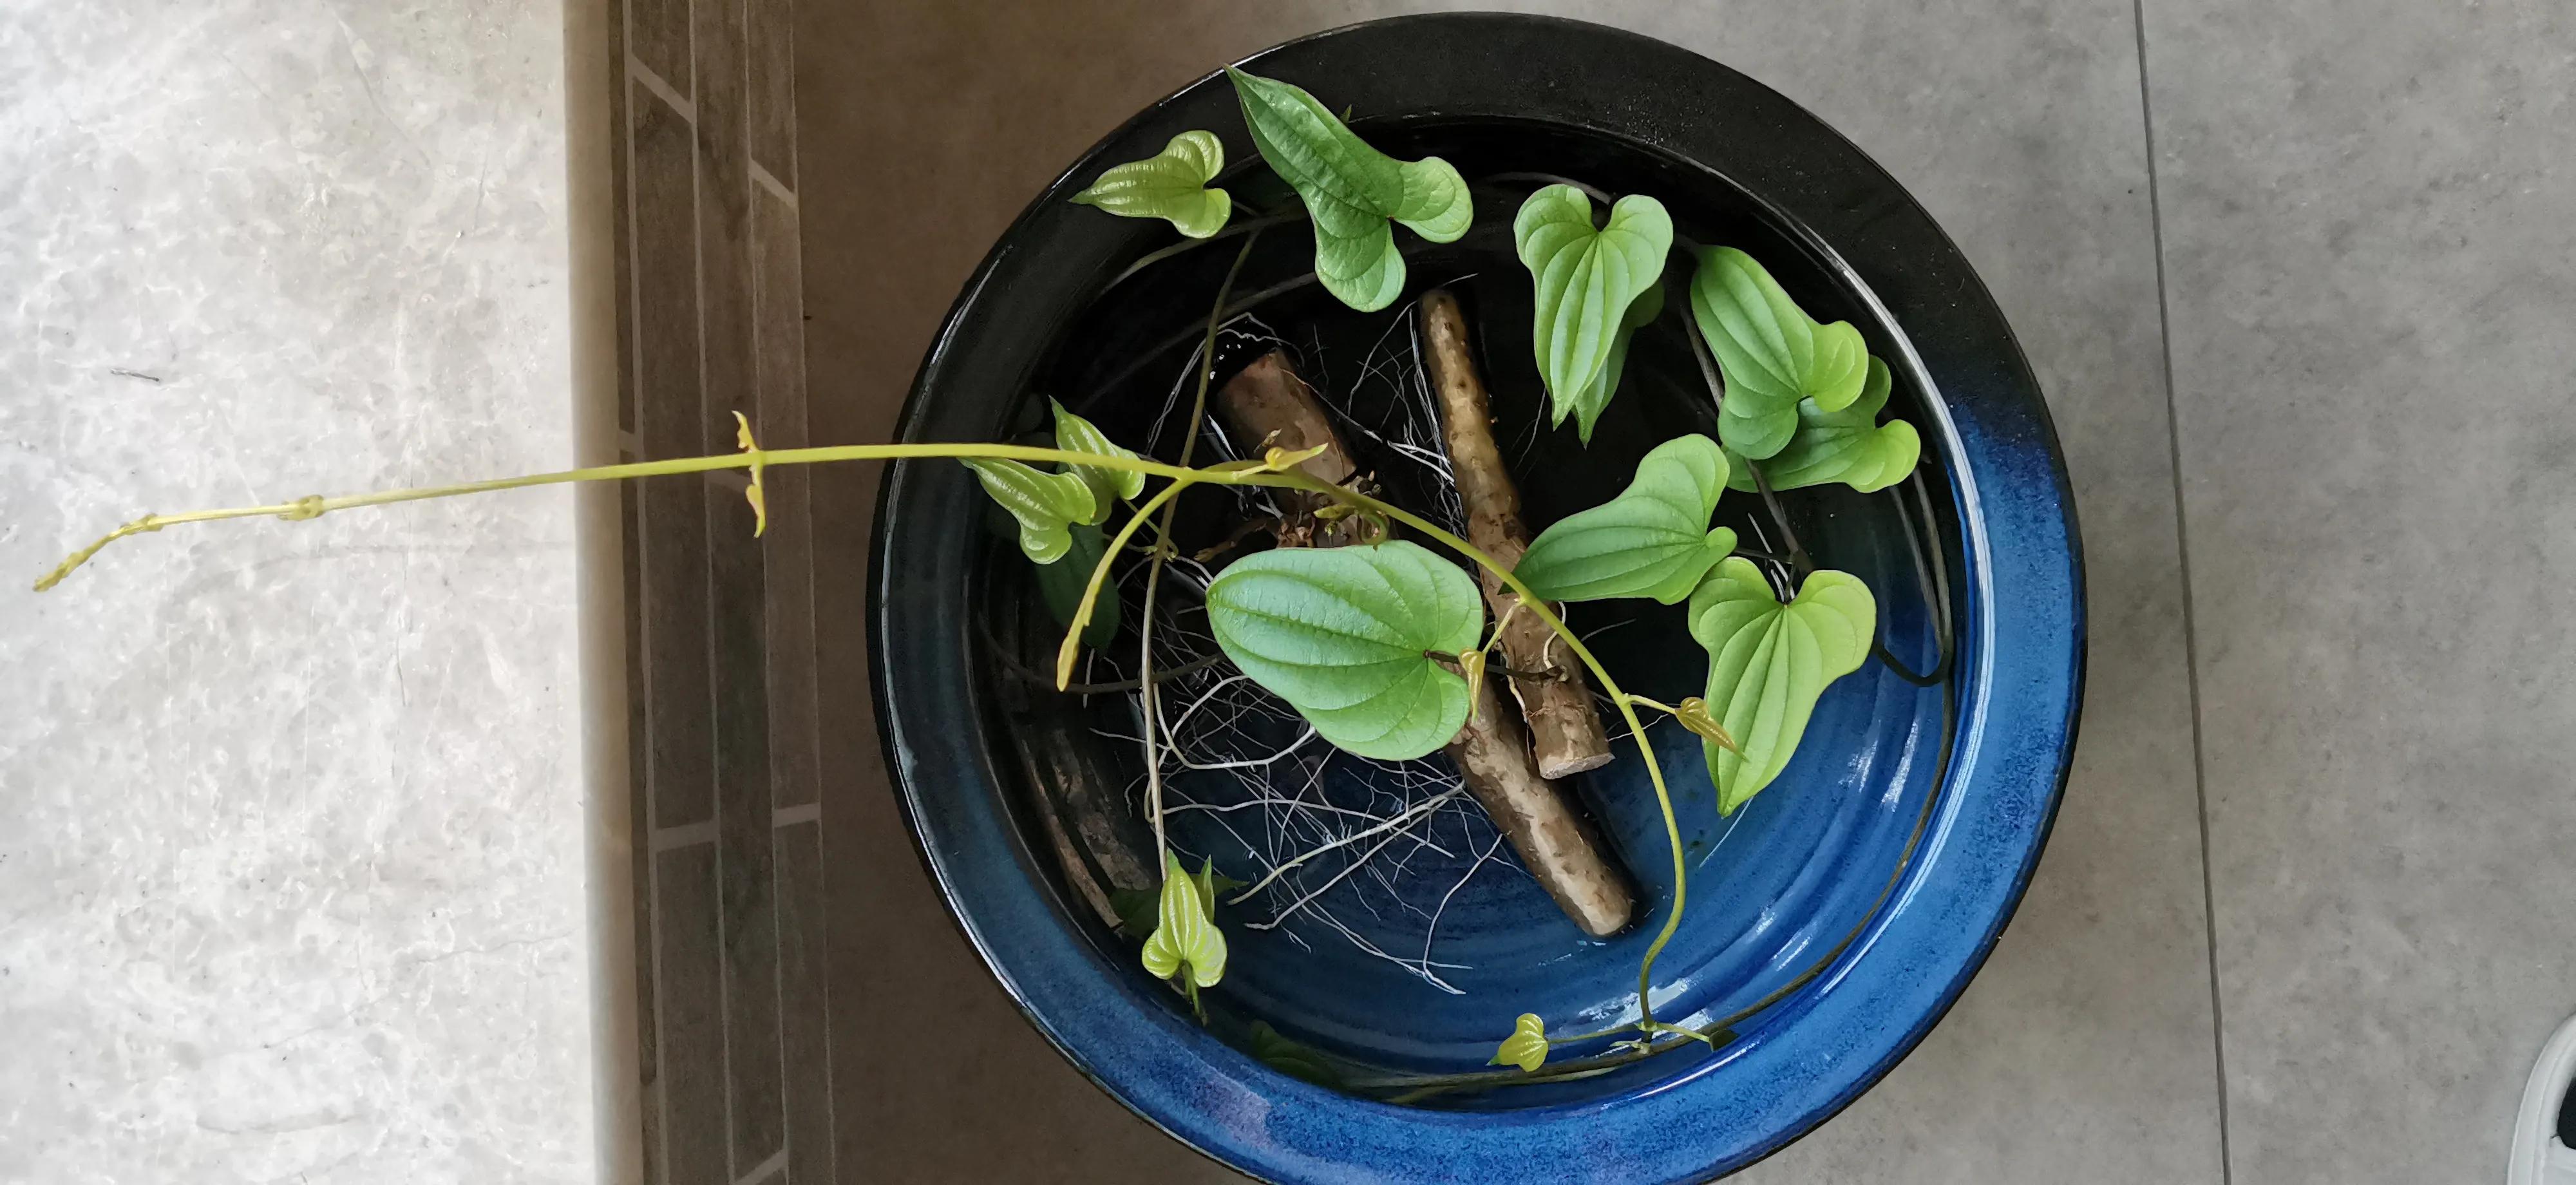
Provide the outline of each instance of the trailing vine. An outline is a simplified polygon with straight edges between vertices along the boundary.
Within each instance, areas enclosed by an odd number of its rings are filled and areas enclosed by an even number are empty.
[[[1213,131],[1185,131],[1155,157],[1110,168],[1073,200],[1116,216],[1166,219],[1185,240],[1147,253],[1110,284],[1201,245],[1241,236],[1191,363],[1195,387],[1175,464],[1144,458],[1058,404],[1052,446],[915,442],[762,449],[742,419],[737,453],[588,467],[546,474],[135,518],[71,556],[35,584],[49,590],[116,540],[184,524],[257,517],[304,521],[342,510],[547,485],[745,469],[756,534],[766,527],[764,476],[772,467],[868,460],[962,461],[1012,521],[1064,630],[1050,680],[1059,691],[1137,690],[1142,708],[1148,815],[1161,880],[1138,961],[1205,1016],[1200,993],[1222,984],[1228,951],[1214,911],[1229,881],[1207,862],[1189,871],[1166,839],[1157,682],[1154,604],[1170,560],[1179,498],[1197,486],[1293,491],[1347,539],[1339,546],[1276,546],[1234,559],[1205,588],[1210,629],[1226,660],[1298,712],[1324,740],[1362,757],[1406,761],[1441,749],[1472,724],[1490,681],[1557,677],[1490,658],[1519,614],[1541,625],[1615,711],[1653,790],[1671,857],[1672,900],[1638,964],[1636,1020],[1596,1031],[1549,1036],[1542,1016],[1521,1013],[1497,1043],[1492,1072],[1370,1082],[1414,1097],[1463,1085],[1590,1076],[1669,1049],[1719,1042],[1729,1021],[1690,1029],[1656,1018],[1654,968],[1684,918],[1689,875],[1673,789],[1648,737],[1646,712],[1669,716],[1702,740],[1717,810],[1732,814],[1781,774],[1826,686],[1875,657],[1918,686],[1946,677],[1947,657],[1925,674],[1908,669],[1878,642],[1875,598],[1858,577],[1817,566],[1782,509],[1781,492],[1833,482],[1871,494],[1914,474],[1921,442],[1905,422],[1881,423],[1892,379],[1849,322],[1817,323],[1744,251],[1680,240],[1661,201],[1543,177],[1512,220],[1516,254],[1533,282],[1532,350],[1555,424],[1572,420],[1583,443],[1618,390],[1631,337],[1665,313],[1670,261],[1689,261],[1684,329],[1717,408],[1718,438],[1684,434],[1649,451],[1617,497],[1555,523],[1508,557],[1350,481],[1325,480],[1303,467],[1331,446],[1251,443],[1259,458],[1194,465],[1217,367],[1216,346],[1242,266],[1265,230],[1305,219],[1315,240],[1313,282],[1360,312],[1387,307],[1407,284],[1397,227],[1432,243],[1457,240],[1474,219],[1470,186],[1439,157],[1400,162],[1375,150],[1304,89],[1230,69],[1253,145],[1302,206],[1235,219],[1240,203],[1212,183],[1224,173],[1224,144]],[[1686,605],[1690,635],[1709,655],[1705,693],[1670,704],[1630,692],[1561,615],[1562,603],[1627,598]],[[1108,684],[1076,684],[1077,659],[1118,635],[1112,568],[1141,545],[1145,576],[1135,678]],[[1785,556],[1747,551],[1711,518],[1727,489],[1756,494],[1781,533]],[[1265,1026],[1254,1028],[1265,1059],[1310,1079],[1336,1072]],[[1610,1053],[1548,1068],[1551,1048],[1626,1036]],[[1483,575],[1478,579],[1414,540],[1436,544]]]

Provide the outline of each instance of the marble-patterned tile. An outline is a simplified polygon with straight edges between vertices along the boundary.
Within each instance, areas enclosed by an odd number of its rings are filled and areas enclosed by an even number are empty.
[[[2576,108],[2576,11],[2552,0],[2498,0],[2468,5],[2150,0],[2145,5],[2203,721],[2232,1161],[2239,1182],[2499,1180],[2521,1080],[2544,1037],[2576,1004],[2565,904],[2576,896],[2576,800],[2567,793],[2576,715],[2576,403],[2569,400],[2576,312],[2576,170],[2567,154]]]
[[[140,514],[559,468],[570,458],[561,9],[534,3],[407,7],[108,1],[12,6],[0,25],[0,395],[0,572],[0,827],[0,1181],[587,1181],[593,1172],[571,504],[561,491],[169,530],[121,543],[42,597],[22,584],[104,528]]]
[[[2093,616],[2092,687],[2075,781],[2035,886],[1993,960],[1935,1035],[1860,1105],[1750,1174],[1756,1180],[2217,1181],[2219,1173],[2214,1057],[2175,531],[2134,25],[2126,2],[1889,2],[1830,7],[1781,3],[1515,5],[1618,24],[1673,40],[1746,70],[1822,114],[1888,165],[1956,235],[2004,304],[2049,392],[2075,475],[2087,541]],[[856,382],[813,396],[817,439],[881,438],[940,313],[993,237],[1058,168],[1135,108],[1219,62],[1286,37],[1420,5],[1332,3],[1135,5],[1088,3],[1035,8],[804,9],[798,39],[811,366]],[[850,942],[902,944],[916,959],[835,962],[842,1020],[845,1153],[925,1177],[1028,1173],[1050,1180],[1217,1176],[1098,1095],[1028,1032],[936,910],[862,734],[826,754],[832,836]],[[923,1139],[950,1115],[991,1112],[1004,1096],[1026,1138],[968,1142]],[[819,587],[858,587],[864,532],[844,528],[816,557]],[[975,1036],[961,1047],[900,1024],[932,1001],[970,1017]],[[869,161],[890,159],[935,182],[942,200],[921,204],[885,186]],[[871,475],[846,480],[837,514],[862,514]],[[865,712],[864,688],[846,688],[828,720]]]

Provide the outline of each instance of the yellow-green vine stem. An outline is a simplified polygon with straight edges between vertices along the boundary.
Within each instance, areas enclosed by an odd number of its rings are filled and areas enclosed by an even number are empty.
[[[904,443],[809,447],[627,463],[465,483],[327,497],[315,495],[275,504],[143,516],[123,525],[68,558],[34,585],[38,591],[50,589],[106,546],[125,537],[187,523],[266,517],[300,521],[340,510],[539,486],[698,473],[729,469],[865,460],[1000,459],[1124,470],[1165,478],[1171,482],[1141,505],[1105,551],[1117,556],[1153,513],[1193,484],[1250,485],[1293,488],[1324,495],[1408,526],[1490,571],[1569,646],[1617,707],[1648,769],[1674,861],[1674,902],[1666,922],[1640,962],[1640,1031],[1679,1032],[1654,1020],[1651,999],[1651,966],[1676,932],[1685,906],[1687,867],[1670,792],[1632,698],[1574,632],[1506,566],[1446,529],[1399,507],[1295,471],[1296,464],[1312,454],[1273,449],[1261,463],[1238,462],[1196,469],[1135,458],[1076,452],[1056,448],[982,443]],[[1059,658],[1057,686],[1069,685],[1080,632],[1096,604],[1107,572],[1105,563],[1093,572]]]
[[[72,555],[34,584],[35,591],[48,591],[108,545],[120,539],[181,524],[264,517],[300,521],[340,510],[540,486],[753,468],[754,464],[789,465],[866,460],[941,459],[1007,459],[1125,470],[1182,481],[1224,484],[1264,484],[1244,481],[1260,469],[1200,470],[1134,458],[1108,456],[1044,447],[972,443],[929,443],[830,446],[748,452],[598,466],[475,482],[326,497],[314,495],[280,503],[169,514],[148,514],[125,524]]]
[[[1138,507],[1118,533],[1110,539],[1085,586],[1084,593],[1071,617],[1071,626],[1059,648],[1055,684],[1060,691],[1069,686],[1072,672],[1079,655],[1081,633],[1090,622],[1105,584],[1111,561],[1120,554],[1155,510],[1172,501],[1179,493],[1199,481],[1194,475],[1177,478]],[[1154,545],[1158,550],[1168,545],[1168,540],[1158,539]]]
[[[1160,696],[1153,683],[1153,645],[1156,603],[1164,569],[1172,550],[1171,535],[1177,507],[1176,498],[1165,503],[1151,550],[1139,624],[1139,697],[1143,754],[1148,779],[1148,810],[1155,842],[1157,865],[1166,867],[1167,840],[1160,758],[1156,754]],[[1215,293],[1198,356],[1194,399],[1177,463],[1185,467],[1191,464],[1205,419],[1208,395],[1216,362],[1215,354],[1226,300],[1260,235],[1259,227],[1249,232]],[[1094,572],[1094,587],[1120,549],[1106,548]],[[1085,608],[1076,618],[1087,623],[1092,597],[1086,588]],[[1190,997],[1197,1006],[1195,986]],[[1213,901],[1202,904],[1213,909]]]

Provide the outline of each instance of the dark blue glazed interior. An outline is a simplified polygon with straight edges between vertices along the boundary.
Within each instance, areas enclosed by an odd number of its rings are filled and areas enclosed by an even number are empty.
[[[1608,942],[1585,938],[1508,855],[1460,882],[1495,837],[1471,817],[1428,832],[1439,849],[1405,847],[1387,884],[1355,874],[1318,898],[1358,943],[1309,915],[1271,931],[1232,926],[1228,980],[1211,1005],[1237,1028],[1264,1020],[1292,1039],[1387,1075],[1478,1071],[1515,1014],[1536,1011],[1559,1033],[1604,1029],[1636,1019],[1636,965],[1671,907],[1671,851],[1645,767],[1624,742],[1614,762],[1571,783],[1639,885],[1639,922]],[[1736,1015],[1811,973],[1873,912],[1907,858],[1932,792],[1948,706],[1942,688],[1917,689],[1876,663],[1830,688],[1789,771],[1737,817],[1719,818],[1698,741],[1666,721],[1650,730],[1675,797],[1696,899],[1658,965],[1658,1019],[1697,1025]],[[1516,191],[1479,188],[1480,228],[1458,243],[1413,254],[1410,289],[1445,286],[1466,304],[1527,516],[1538,525],[1613,497],[1648,448],[1684,433],[1716,434],[1714,407],[1676,315],[1651,325],[1632,348],[1623,388],[1585,447],[1569,429],[1547,430],[1528,348],[1529,284],[1504,227],[1528,183]],[[1575,176],[1613,191],[1664,194],[1683,236],[1757,251],[1820,316],[1866,319],[1825,267],[1703,172],[1587,138],[1530,126],[1425,124],[1373,130],[1396,153],[1439,153],[1476,177],[1516,166]],[[1160,330],[1199,323],[1232,253],[1210,251],[1121,286],[1071,327],[1032,388],[1057,395],[1125,440],[1146,442],[1189,352],[1183,345],[1141,372],[1129,364]],[[1887,644],[1919,671],[1938,663],[1925,532],[1895,512],[1903,491],[1872,498],[1832,488],[1792,492],[1783,501],[1819,563],[1860,574],[1879,594]],[[1359,315],[1311,287],[1264,300],[1254,312],[1291,341],[1307,376],[1360,423],[1383,423],[1391,391],[1353,376],[1372,344],[1404,334],[1405,303]],[[1670,703],[1702,691],[1706,657],[1687,635],[1682,608],[1635,600],[1570,606],[1568,616],[1627,688]],[[1140,732],[1130,700],[1106,696],[1084,708],[1000,696],[991,724],[1029,744],[1090,748],[1085,768],[1124,787],[1143,772],[1136,746],[1103,738]],[[1303,753],[1323,767],[1277,774],[1273,782],[1349,810],[1385,802],[1391,776],[1316,743]],[[1438,1095],[1429,1105],[1490,1109],[1617,1095],[1696,1060],[1671,1055],[1629,1071],[1546,1088]],[[1170,822],[1176,847],[1246,881],[1261,870],[1246,849],[1246,816],[1185,813]],[[1005,537],[985,549],[980,613],[1004,620],[1027,613],[1035,581]],[[1243,288],[1307,270],[1311,240],[1285,232],[1267,237],[1245,261]],[[1364,434],[1346,431],[1346,447],[1400,499],[1426,509],[1414,470]],[[1782,547],[1753,494],[1729,493],[1719,512],[1749,546]],[[1359,946],[1418,955],[1427,939],[1449,992]],[[1181,774],[1178,788],[1218,802],[1242,798],[1226,774]],[[1135,941],[1095,927],[1085,933],[1113,961]],[[1307,883],[1329,880],[1364,845],[1325,856]],[[1018,659],[1043,667],[1054,639],[1041,627]],[[1270,346],[1221,350],[1217,377]],[[1032,393],[1009,424],[1040,423],[1045,401]],[[1897,413],[1921,420],[1919,390],[1905,389]],[[1606,1050],[1607,1039],[1556,1051],[1560,1058]],[[1924,472],[1935,487],[1948,481],[1937,456]],[[1231,499],[1216,493],[1198,504],[1220,515]],[[1268,916],[1255,907],[1223,915],[1231,922]]]
[[[1286,1180],[1680,1180],[1747,1164],[1844,1105],[1923,1035],[1986,954],[2036,860],[2062,779],[2081,678],[2081,594],[2071,504],[2035,383],[1966,262],[1892,181],[1811,117],[1722,67],[1656,42],[1569,22],[1478,16],[1382,21],[1276,49],[1249,66],[1357,107],[1355,127],[1399,156],[1437,151],[1472,178],[1511,168],[1662,197],[1687,236],[1753,251],[1816,316],[1853,320],[1896,374],[1895,411],[1922,429],[1933,517],[1908,525],[1894,495],[1802,490],[1788,499],[1800,535],[1822,563],[1862,575],[1878,595],[1886,645],[1919,670],[1935,664],[1938,608],[1918,577],[1921,548],[1937,548],[1956,651],[1947,683],[1918,690],[1875,662],[1829,689],[1789,770],[1734,819],[1717,818],[1695,738],[1667,726],[1652,733],[1675,792],[1691,870],[1689,911],[1656,973],[1658,1018],[1690,1024],[1745,1013],[1721,1051],[1674,1053],[1582,1082],[1458,1094],[1407,1108],[1326,1092],[1270,1071],[1224,1042],[1256,1017],[1298,1040],[1390,1075],[1478,1068],[1519,1011],[1540,1012],[1558,1032],[1634,1016],[1637,960],[1672,902],[1670,856],[1641,763],[1628,750],[1579,788],[1639,885],[1639,924],[1604,944],[1584,940],[1524,875],[1472,878],[1441,914],[1439,958],[1463,964],[1453,996],[1345,945],[1232,929],[1233,955],[1210,1032],[1136,966],[1134,945],[1102,925],[1066,887],[1014,744],[1073,747],[1057,765],[1115,777],[1133,751],[995,691],[991,622],[1018,605],[1026,570],[976,532],[980,495],[953,465],[896,465],[885,481],[873,595],[879,710],[909,815],[958,921],[1034,1021],[1106,1089],[1180,1138],[1258,1176]],[[1099,300],[1112,275],[1163,237],[1062,202],[1102,163],[1148,155],[1185,127],[1217,130],[1238,164],[1252,156],[1229,90],[1216,78],[1178,94],[1108,140],[1022,216],[954,309],[906,408],[905,440],[997,440],[1029,427],[1053,393],[1128,439],[1152,412],[1128,387],[1166,384],[1181,358],[1122,379],[1116,366],[1203,310],[1230,252],[1204,251]],[[1535,521],[1606,498],[1644,448],[1679,432],[1714,428],[1671,314],[1638,340],[1627,385],[1588,450],[1543,438],[1516,468]],[[1414,287],[1465,278],[1503,422],[1530,414],[1525,283],[1503,240],[1476,236],[1412,257]],[[1601,657],[1633,690],[1668,700],[1696,692],[1704,658],[1681,629],[1679,609],[1623,603],[1580,608],[1578,630],[1635,618],[1597,638]],[[1245,288],[1294,272],[1304,235],[1281,233],[1247,264]],[[1181,823],[1175,837],[1227,865],[1223,836]],[[1752,540],[1753,498],[1731,494],[1719,515]],[[1380,938],[1420,943],[1421,920],[1391,913]],[[1303,297],[1269,307],[1293,321]]]

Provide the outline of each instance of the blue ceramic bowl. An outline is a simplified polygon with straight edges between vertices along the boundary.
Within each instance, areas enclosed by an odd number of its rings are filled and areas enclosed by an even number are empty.
[[[1304,1182],[1692,1181],[1736,1170],[1846,1106],[1925,1036],[1988,954],[2039,859],[2071,753],[2084,664],[2081,558],[2066,476],[2040,393],[1998,310],[1955,247],[1893,180],[1829,128],[1761,85],[1674,46],[1596,26],[1522,16],[1456,15],[1377,21],[1277,47],[1243,64],[1355,109],[1354,127],[1400,157],[1438,152],[1474,180],[1535,171],[1663,198],[1686,236],[1751,250],[1818,317],[1851,319],[1895,373],[1895,409],[1925,440],[1921,485],[1878,494],[1799,490],[1791,513],[1808,548],[1877,590],[1888,650],[1940,678],[1924,687],[1875,662],[1830,688],[1789,771],[1733,819],[1716,816],[1694,738],[1669,727],[1653,735],[1677,790],[1691,873],[1684,924],[1656,967],[1656,1016],[1731,1033],[1722,1048],[1664,1054],[1573,1082],[1438,1094],[1407,1106],[1290,1079],[1237,1048],[1256,1019],[1377,1083],[1478,1070],[1518,1012],[1538,1012],[1560,1033],[1635,1017],[1635,964],[1674,897],[1662,825],[1634,754],[1582,778],[1579,792],[1639,885],[1640,922],[1606,943],[1584,940],[1527,877],[1505,867],[1440,895],[1438,958],[1456,995],[1352,944],[1229,926],[1234,955],[1205,1027],[1137,966],[1134,943],[1103,924],[1061,815],[1067,794],[1120,810],[1138,759],[1103,710],[1013,687],[998,654],[1028,615],[1025,565],[981,536],[981,494],[955,464],[897,464],[885,476],[871,588],[876,697],[892,767],[927,864],[968,937],[1033,1022],[1103,1088],[1177,1138],[1258,1178]],[[1169,234],[1066,202],[1104,165],[1151,155],[1182,129],[1218,131],[1248,191],[1258,170],[1229,85],[1215,74],[1147,110],[1079,161],[1008,230],[952,310],[914,386],[899,436],[912,441],[1004,439],[1033,426],[1054,393],[1128,440],[1153,413],[1215,284],[1232,251],[1203,251],[1111,288],[1115,276]],[[1713,420],[1670,315],[1638,338],[1624,389],[1588,450],[1548,437],[1516,467],[1538,521],[1607,497],[1647,446]],[[1526,283],[1481,189],[1479,233],[1410,257],[1415,286],[1452,282],[1473,302],[1502,422],[1533,414]],[[1670,699],[1695,692],[1702,660],[1672,611],[1629,606],[1590,614],[1604,658],[1631,688]],[[1359,936],[1383,947],[1422,942],[1423,917],[1400,886],[1344,912]],[[1315,321],[1309,346],[1328,355],[1370,326],[1294,290],[1261,306],[1266,318]],[[1300,271],[1308,240],[1282,231],[1246,262],[1246,291]],[[1217,829],[1176,823],[1180,845],[1228,863],[1240,854]],[[1416,853],[1423,884],[1446,885],[1440,862],[1473,852]],[[1752,499],[1736,495],[1720,510],[1750,536]]]

